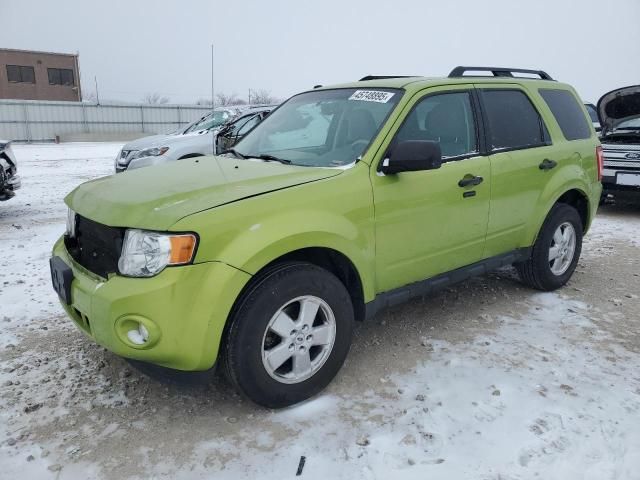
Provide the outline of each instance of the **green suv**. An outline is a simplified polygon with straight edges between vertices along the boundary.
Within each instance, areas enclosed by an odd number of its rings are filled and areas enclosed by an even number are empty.
[[[64,199],[69,209],[67,231],[54,246],[51,264],[53,284],[68,315],[87,335],[119,356],[184,371],[202,371],[220,363],[237,389],[258,404],[275,408],[293,404],[319,393],[339,371],[350,348],[354,322],[372,317],[381,309],[503,265],[515,265],[524,283],[541,290],[553,290],[567,283],[578,263],[583,236],[595,215],[601,191],[601,158],[599,143],[581,99],[570,86],[555,82],[544,72],[501,68],[457,67],[447,78],[367,77],[353,83],[311,90],[291,97],[229,151],[219,156],[195,158],[103,178],[82,184]]]

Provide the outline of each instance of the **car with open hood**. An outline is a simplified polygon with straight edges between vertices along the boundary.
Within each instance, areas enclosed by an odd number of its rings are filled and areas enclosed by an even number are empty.
[[[617,89],[607,93],[600,98],[597,107],[602,128],[600,137],[602,143],[604,159],[603,184],[603,195],[622,196],[637,196],[640,192],[640,84]]]
[[[367,76],[356,82],[316,88],[293,96],[266,117],[224,155],[191,158],[98,179],[80,185],[64,199],[69,209],[66,233],[55,243],[50,263],[53,286],[66,313],[87,336],[122,357],[183,371],[203,371],[219,364],[237,390],[262,406],[277,408],[297,403],[321,391],[337,375],[351,347],[354,322],[372,318],[382,309],[499,267],[514,265],[524,283],[544,292],[560,288],[571,278],[580,256],[582,240],[596,212],[601,191],[601,145],[576,90],[541,71],[492,67],[457,67],[445,78]]]
[[[11,147],[11,141],[0,140],[0,201],[8,200],[15,195],[15,191],[19,189],[21,185],[20,177],[17,172],[18,167],[16,158]]]

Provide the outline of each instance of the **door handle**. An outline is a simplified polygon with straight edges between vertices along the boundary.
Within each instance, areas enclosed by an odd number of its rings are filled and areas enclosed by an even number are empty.
[[[483,181],[483,177],[479,176],[465,176],[465,177],[461,179],[458,183],[458,187],[476,186],[482,183]]]
[[[550,170],[557,166],[557,162],[553,160],[548,159],[544,159],[539,165],[539,169],[542,170]]]

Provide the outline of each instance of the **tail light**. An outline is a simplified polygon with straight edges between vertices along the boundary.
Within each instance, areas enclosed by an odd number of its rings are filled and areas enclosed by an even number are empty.
[[[597,170],[598,176],[598,181],[601,181],[603,176],[604,160],[603,151],[602,146],[597,146],[596,149]]]

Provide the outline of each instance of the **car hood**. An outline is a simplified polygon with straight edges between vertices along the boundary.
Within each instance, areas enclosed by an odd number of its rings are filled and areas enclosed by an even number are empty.
[[[159,144],[169,140],[177,135],[172,134],[167,135],[154,135],[145,137],[129,142],[122,147],[123,150],[140,150],[157,146],[159,146]]]
[[[617,89],[607,93],[600,98],[597,105],[598,114],[603,130],[603,134],[609,133],[618,125],[623,121],[635,118],[640,117],[640,85],[634,85]]]
[[[151,168],[138,169],[94,180],[80,185],[65,198],[65,202],[72,210],[85,217],[108,226],[129,227],[156,230],[166,230],[182,218],[192,214],[243,199],[339,175],[343,170],[339,169],[292,166],[278,163],[210,156],[159,165]]]

